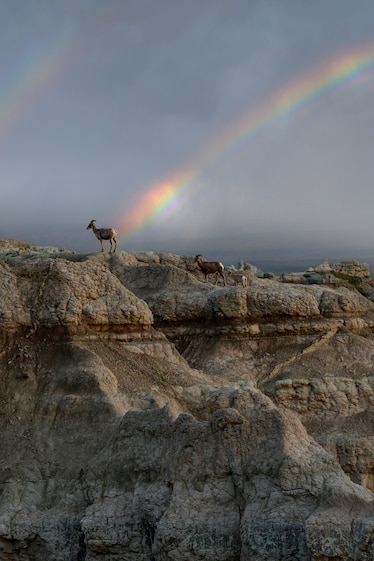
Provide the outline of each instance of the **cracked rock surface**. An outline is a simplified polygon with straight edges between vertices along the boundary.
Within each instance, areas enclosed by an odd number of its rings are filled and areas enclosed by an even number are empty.
[[[372,561],[374,557],[374,305],[366,269],[364,292],[343,281],[312,282],[311,277],[261,279],[248,272],[248,287],[204,283],[192,257],[148,252],[85,255],[8,240],[0,243],[0,497],[0,561],[150,561],[292,561]],[[354,274],[361,270],[355,261]]]

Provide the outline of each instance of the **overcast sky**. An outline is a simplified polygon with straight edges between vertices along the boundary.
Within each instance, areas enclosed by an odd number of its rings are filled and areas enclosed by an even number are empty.
[[[192,254],[205,252],[208,259],[237,250],[250,262],[271,248],[281,251],[320,251],[323,259],[331,248],[340,248],[349,259],[361,250],[374,257],[374,152],[374,69],[367,63],[364,75],[348,81],[344,87],[323,92],[316,101],[306,103],[303,112],[291,112],[284,120],[274,119],[256,135],[244,133],[238,142],[234,133],[248,118],[256,119],[265,104],[303,78],[309,81],[315,69],[358,52],[374,54],[374,1],[366,0],[66,0],[0,0],[0,158],[1,204],[0,236],[80,251],[97,251],[100,245],[86,226],[94,218],[98,227],[114,226],[119,230],[120,250],[144,249]],[[187,169],[195,170],[193,180],[183,188],[183,202],[168,213],[150,215],[136,231],[125,235],[126,223],[156,185]]]

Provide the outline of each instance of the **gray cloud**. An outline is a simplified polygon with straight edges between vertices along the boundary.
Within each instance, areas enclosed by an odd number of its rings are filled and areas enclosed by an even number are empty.
[[[95,240],[83,230],[91,217],[107,225],[133,207],[139,195],[192,160],[199,168],[201,152],[226,135],[229,127],[287,83],[321,62],[374,40],[374,6],[371,1],[318,0],[306,3],[295,0],[238,0],[176,1],[172,0],[106,1],[77,0],[57,4],[41,0],[26,3],[16,1],[0,6],[0,163],[3,200],[0,235],[49,244],[45,231],[52,225],[54,244],[81,250],[97,250]],[[372,147],[374,83],[370,71],[367,82],[323,98],[306,113],[264,133],[260,139],[246,139],[214,158],[198,176],[198,188],[192,189],[183,208],[166,219],[160,217],[125,242],[124,248],[172,249],[193,252],[200,240],[211,253],[240,245],[240,251],[255,253],[266,245],[283,246],[298,238],[311,253],[310,241],[323,252],[330,244],[360,250],[373,235],[371,218],[373,165]]]

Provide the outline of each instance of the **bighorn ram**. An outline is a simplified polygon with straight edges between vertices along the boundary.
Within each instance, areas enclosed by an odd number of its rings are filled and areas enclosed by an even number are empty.
[[[218,279],[217,274],[219,274],[223,279],[225,287],[226,285],[226,279],[224,273],[224,265],[220,262],[211,262],[205,261],[203,257],[199,254],[195,256],[194,260],[198,265],[204,275],[204,282],[207,282],[207,275],[215,273],[216,275],[216,280],[215,285]]]
[[[103,244],[103,240],[110,240],[110,248],[109,252],[110,254],[114,243],[114,252],[116,251],[117,243],[117,233],[115,229],[111,228],[96,228],[95,220],[91,220],[89,224],[86,229],[92,229],[96,237],[100,241],[101,247],[101,251],[104,252]]]
[[[227,274],[234,280],[236,286],[241,284],[243,287],[247,287],[248,285],[248,280],[246,276],[241,274],[240,272],[229,271]]]

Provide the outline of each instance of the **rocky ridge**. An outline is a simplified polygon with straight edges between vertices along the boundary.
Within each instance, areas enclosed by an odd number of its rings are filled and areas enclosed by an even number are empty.
[[[13,240],[0,242],[0,413],[2,457],[0,461],[0,559],[7,561],[135,560],[302,561],[343,560],[368,561],[374,559],[374,374],[374,304],[371,299],[372,282],[366,266],[356,262],[268,279],[244,267],[249,287],[204,284],[192,257],[148,252],[84,255],[54,248],[42,248]]]

